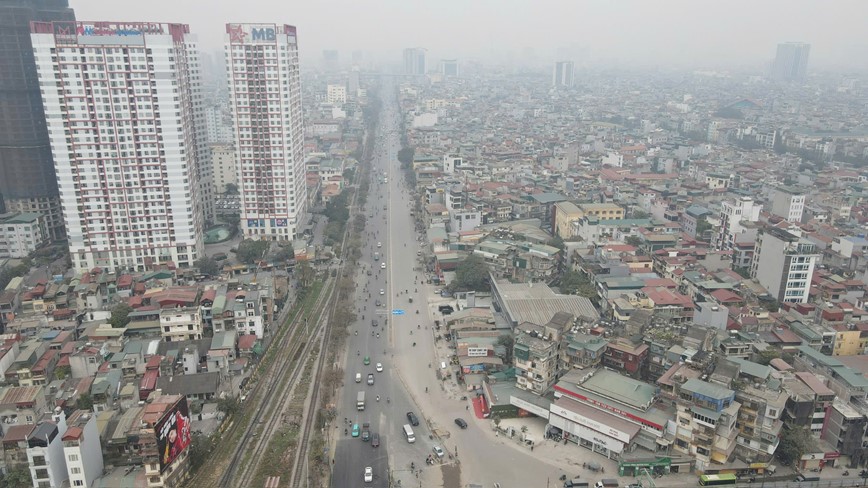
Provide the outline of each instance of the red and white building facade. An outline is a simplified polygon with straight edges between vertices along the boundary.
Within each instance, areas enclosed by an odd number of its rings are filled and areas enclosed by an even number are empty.
[[[144,270],[154,264],[173,262],[180,267],[189,266],[203,254],[203,215],[198,177],[204,142],[204,126],[201,122],[200,64],[197,44],[187,25],[137,22],[34,22],[30,29],[73,266],[80,271],[98,267],[114,270]]]
[[[240,227],[246,238],[267,240],[292,240],[303,226],[307,208],[301,92],[296,31],[295,26],[276,24],[227,24],[225,39],[226,62],[237,160],[236,168],[240,197]]]

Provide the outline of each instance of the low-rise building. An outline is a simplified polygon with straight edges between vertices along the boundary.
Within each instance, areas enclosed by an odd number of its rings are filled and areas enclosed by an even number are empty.
[[[48,238],[43,215],[36,213],[20,213],[11,215],[0,216],[0,258],[24,258],[44,244]]]
[[[184,308],[173,308],[160,311],[160,327],[163,340],[167,342],[177,342],[187,340],[202,339],[203,327],[199,308],[189,307]]]

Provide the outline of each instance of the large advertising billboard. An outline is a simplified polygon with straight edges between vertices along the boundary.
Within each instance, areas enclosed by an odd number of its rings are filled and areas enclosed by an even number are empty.
[[[189,417],[188,404],[185,396],[180,401],[167,411],[165,415],[156,423],[155,430],[161,473],[188,447],[191,441],[191,422]]]

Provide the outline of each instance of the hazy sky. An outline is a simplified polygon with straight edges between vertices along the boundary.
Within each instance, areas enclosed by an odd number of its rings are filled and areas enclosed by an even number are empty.
[[[225,22],[263,22],[286,23],[297,26],[303,63],[319,62],[322,49],[339,49],[343,60],[348,60],[352,50],[367,50],[399,60],[401,48],[415,46],[428,47],[432,59],[482,57],[498,52],[525,53],[528,47],[542,59],[554,59],[558,48],[571,47],[588,61],[615,60],[622,64],[697,65],[705,67],[760,66],[773,58],[777,42],[804,41],[812,44],[809,66],[863,69],[868,65],[868,0],[735,0],[717,1],[695,0],[541,0],[525,1],[503,0],[284,0],[69,0],[79,20],[133,20],[189,23],[206,50],[222,48]]]

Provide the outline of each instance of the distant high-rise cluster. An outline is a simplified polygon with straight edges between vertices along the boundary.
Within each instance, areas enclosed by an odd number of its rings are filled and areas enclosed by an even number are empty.
[[[270,240],[292,240],[306,209],[306,186],[304,162],[301,91],[296,30],[294,26],[275,24],[227,24],[225,45],[230,92],[230,102],[233,112],[238,181],[241,199],[241,230],[246,237]],[[342,86],[335,87],[342,89],[344,100],[347,90]]]
[[[0,205],[0,212],[37,213],[41,214],[50,238],[55,241],[64,238],[64,229],[57,182],[43,109],[30,35],[30,22],[35,21],[74,21],[76,16],[66,0],[45,0],[38,2],[26,1],[0,2],[0,115]]]
[[[427,72],[426,58],[427,50],[423,48],[407,48],[403,50],[404,73],[408,75],[412,75],[416,76],[425,75]]]
[[[558,61],[554,63],[553,71],[552,84],[555,87],[572,87],[574,84],[574,63],[571,61]]]
[[[441,75],[449,77],[458,77],[459,73],[458,61],[454,59],[445,59],[441,61]]]
[[[96,269],[143,271],[161,263],[189,267],[204,254],[204,224],[215,217],[215,197],[230,183],[239,185],[241,229],[246,237],[269,240],[292,240],[306,207],[301,100],[296,32],[293,26],[274,24],[227,24],[226,58],[232,108],[227,112],[203,102],[200,54],[195,37],[185,24],[142,22],[75,22],[64,0],[40,2],[44,10],[23,6],[15,19],[28,19],[25,43],[20,36],[0,36],[0,42],[17,46],[14,57],[8,49],[0,52],[3,67],[19,66],[0,73],[0,109],[17,114],[25,130],[0,127],[0,183],[0,189],[11,209],[27,216],[18,199],[34,203],[44,216],[50,212],[51,187],[55,184],[73,265],[77,271]],[[219,172],[209,151],[213,142],[225,143],[218,148]],[[23,27],[3,26],[5,32],[16,33]],[[233,120],[227,137],[224,128],[227,118]],[[29,60],[32,73],[23,71]]]
[[[773,78],[784,81],[800,81],[805,79],[807,75],[807,67],[811,45],[810,44],[799,42],[778,43],[777,51],[772,70],[772,74]]]

